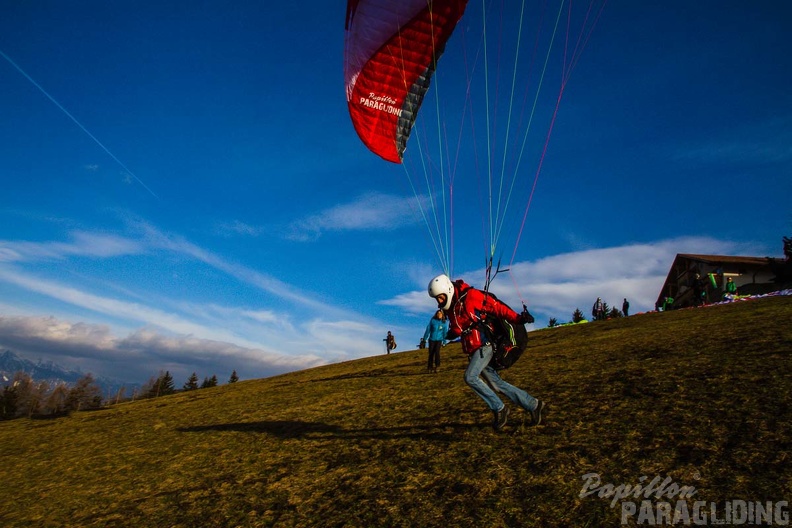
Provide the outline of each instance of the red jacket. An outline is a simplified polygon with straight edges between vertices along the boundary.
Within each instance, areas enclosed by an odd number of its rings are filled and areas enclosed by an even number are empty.
[[[454,295],[451,305],[446,313],[449,325],[448,338],[452,339],[461,336],[463,350],[466,354],[470,355],[488,342],[486,337],[482,332],[479,323],[489,315],[504,319],[514,324],[519,324],[519,315],[508,306],[490,294],[474,288],[460,280],[456,280],[454,284]]]

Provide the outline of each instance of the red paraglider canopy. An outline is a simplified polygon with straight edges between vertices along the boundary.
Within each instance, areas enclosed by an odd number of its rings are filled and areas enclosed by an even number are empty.
[[[347,5],[345,60],[345,77],[348,107],[354,127],[364,144],[375,153],[388,161],[401,163],[407,140],[445,44],[465,10],[467,0],[349,0]]]

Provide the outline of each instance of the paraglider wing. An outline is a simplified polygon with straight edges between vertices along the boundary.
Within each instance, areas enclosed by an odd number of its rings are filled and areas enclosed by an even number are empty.
[[[401,162],[409,135],[437,64],[447,41],[465,9],[468,0],[348,0],[346,21],[345,72],[346,93],[350,115],[355,129],[363,142],[368,148],[386,160],[396,163]]]

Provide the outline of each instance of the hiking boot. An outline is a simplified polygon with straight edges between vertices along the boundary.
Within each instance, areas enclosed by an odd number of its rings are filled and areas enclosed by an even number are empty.
[[[493,411],[494,415],[494,419],[493,426],[496,431],[499,431],[503,429],[507,422],[508,417],[509,413],[509,407],[504,405],[504,407],[499,411]]]
[[[541,414],[546,404],[542,401],[537,399],[537,405],[535,409],[530,412],[532,419],[532,426],[536,426],[541,424],[542,418]]]

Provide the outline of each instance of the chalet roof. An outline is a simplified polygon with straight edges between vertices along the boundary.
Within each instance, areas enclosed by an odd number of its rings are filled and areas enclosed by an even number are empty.
[[[769,257],[739,256],[713,255],[687,254],[677,254],[676,258],[686,258],[691,260],[695,260],[711,264],[721,263],[745,264],[750,265],[766,265],[769,261],[774,260]]]

